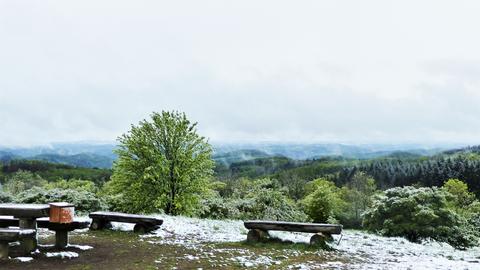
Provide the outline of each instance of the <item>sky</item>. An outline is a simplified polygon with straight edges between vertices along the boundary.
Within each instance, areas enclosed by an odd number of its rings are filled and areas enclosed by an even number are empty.
[[[74,141],[112,141],[154,111],[179,110],[198,123],[198,132],[216,142],[231,142],[370,143],[451,143],[480,144],[480,36],[477,31],[480,24],[480,2],[455,0],[394,1],[380,0],[285,1],[279,0],[157,1],[86,0],[78,1],[56,0],[20,1],[0,0],[0,146],[22,146]]]

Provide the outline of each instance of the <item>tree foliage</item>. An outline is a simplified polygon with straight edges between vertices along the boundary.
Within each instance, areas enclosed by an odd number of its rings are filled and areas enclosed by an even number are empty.
[[[105,208],[106,206],[103,201],[91,192],[71,189],[52,189],[48,190],[38,187],[33,188],[20,193],[15,197],[15,201],[19,203],[38,203],[43,204],[53,202],[67,202],[71,203],[75,205],[75,210],[84,213],[101,210]]]
[[[307,217],[294,201],[288,197],[286,189],[282,188],[273,180],[266,178],[254,180],[244,178],[238,180],[232,189],[233,193],[227,197],[222,197],[217,194],[203,200],[199,215],[203,217],[213,218],[248,219],[277,220],[286,221],[305,221]]]
[[[302,201],[305,211],[314,222],[324,223],[333,221],[340,215],[342,210],[346,207],[346,202],[341,197],[340,190],[333,182],[320,178],[308,183],[306,187],[307,193],[308,194]]]
[[[196,124],[189,121],[184,113],[163,111],[162,113],[152,113],[150,121],[143,120],[136,126],[132,125],[131,130],[119,138],[120,148],[116,151],[118,158],[114,165],[114,172],[112,178],[112,182],[107,185],[107,191],[114,196],[113,201],[118,209],[130,212],[155,212],[162,210],[169,214],[191,214],[198,207],[200,196],[213,172],[214,163],[211,158],[212,149],[205,138],[197,134]]]
[[[47,181],[38,175],[28,171],[21,170],[16,172],[8,179],[3,188],[8,192],[13,195],[15,195],[26,190],[30,189],[34,187],[41,187],[47,184]]]
[[[427,238],[431,238],[436,240],[450,243],[454,247],[462,249],[471,246],[478,245],[478,238],[472,228],[465,219],[452,210],[448,208],[447,199],[448,194],[443,190],[435,187],[431,188],[417,188],[409,186],[401,188],[393,188],[385,191],[383,195],[378,196],[374,199],[373,206],[365,212],[364,219],[364,224],[367,229],[388,236],[403,236],[412,241],[417,241]]]

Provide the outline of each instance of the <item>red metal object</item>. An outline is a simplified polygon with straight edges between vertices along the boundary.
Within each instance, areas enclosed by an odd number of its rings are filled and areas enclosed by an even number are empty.
[[[53,223],[69,223],[73,222],[74,214],[74,205],[69,203],[61,202],[57,202],[55,203],[50,203],[50,216],[49,221]]]

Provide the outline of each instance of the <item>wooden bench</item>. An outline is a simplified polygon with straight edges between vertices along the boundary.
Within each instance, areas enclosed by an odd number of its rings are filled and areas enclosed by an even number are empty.
[[[142,215],[128,214],[116,212],[93,212],[95,213],[90,213],[89,217],[93,220],[89,229],[95,230],[99,230],[107,228],[111,228],[111,222],[135,223],[134,232],[140,233],[144,233],[152,231],[158,228],[163,224],[163,220],[161,219],[146,216]]]
[[[49,230],[55,231],[55,244],[57,248],[63,248],[67,247],[69,242],[68,239],[68,232],[78,229],[84,229],[89,227],[90,222],[86,221],[81,221],[75,220],[70,223],[53,223],[49,221],[49,218],[40,218],[36,220],[37,227],[41,228],[45,228]],[[9,226],[18,227],[19,225],[19,219],[15,218],[7,217],[0,217],[0,227],[11,227]]]
[[[1,228],[0,231],[0,259],[8,259],[9,255],[9,247],[11,242],[22,241],[28,241],[33,242],[36,236],[36,231],[32,229],[17,229]]]
[[[255,220],[251,221],[245,221],[244,225],[249,231],[247,235],[247,242],[257,242],[269,237],[268,231],[274,230],[275,231],[284,231],[297,232],[314,233],[310,240],[310,244],[315,245],[325,245],[325,242],[333,240],[332,234],[341,234],[343,226],[334,224],[306,223],[287,222],[279,221],[262,221]]]

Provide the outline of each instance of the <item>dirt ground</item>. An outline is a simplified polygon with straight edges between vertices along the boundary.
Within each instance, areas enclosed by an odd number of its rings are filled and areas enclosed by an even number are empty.
[[[94,248],[87,250],[83,250],[73,247],[61,251],[71,251],[79,254],[78,258],[70,258],[47,257],[46,252],[57,252],[51,245],[54,240],[52,236],[45,239],[40,239],[40,253],[33,255],[33,260],[29,262],[21,262],[13,259],[5,262],[0,262],[0,269],[24,270],[29,269],[43,269],[47,270],[66,269],[74,270],[107,269],[243,269],[248,266],[252,269],[286,269],[290,265],[307,261],[321,261],[325,258],[318,254],[318,249],[312,249],[307,245],[284,243],[262,244],[252,245],[241,242],[234,243],[208,244],[197,246],[187,247],[183,245],[165,244],[154,238],[143,239],[138,235],[131,232],[111,231],[90,231],[80,234],[72,235],[70,239],[71,244],[90,246]],[[258,261],[264,258],[274,258],[274,261],[255,265],[246,260],[253,258]],[[333,254],[329,252],[330,261]]]

